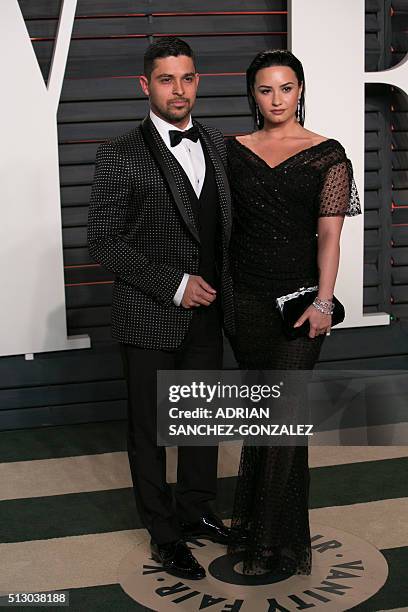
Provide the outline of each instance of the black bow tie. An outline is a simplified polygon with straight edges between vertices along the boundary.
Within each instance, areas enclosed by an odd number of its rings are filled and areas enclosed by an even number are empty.
[[[187,138],[195,142],[197,142],[199,138],[199,131],[197,126],[193,126],[189,129],[184,131],[176,130],[169,130],[170,142],[172,148],[177,145],[181,142],[183,138]]]

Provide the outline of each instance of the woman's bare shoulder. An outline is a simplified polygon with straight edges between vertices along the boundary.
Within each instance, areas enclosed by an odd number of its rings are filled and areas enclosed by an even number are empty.
[[[240,136],[235,136],[235,139],[242,144],[246,145],[256,141],[256,138],[257,132],[253,132],[253,133],[238,135]]]
[[[328,140],[331,140],[331,138],[314,132],[305,128],[305,133],[307,134],[308,138],[310,138],[313,143],[313,145],[317,145]]]

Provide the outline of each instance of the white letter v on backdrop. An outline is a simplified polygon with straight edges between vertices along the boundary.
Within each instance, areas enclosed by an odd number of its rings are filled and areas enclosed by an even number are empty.
[[[0,145],[0,192],[1,212],[0,235],[0,276],[2,284],[0,304],[0,356],[90,347],[89,336],[67,336],[62,240],[57,128],[56,117],[76,10],[76,0],[63,0],[48,85],[44,81],[17,0],[0,0],[0,72],[2,84],[0,107],[1,134]]]

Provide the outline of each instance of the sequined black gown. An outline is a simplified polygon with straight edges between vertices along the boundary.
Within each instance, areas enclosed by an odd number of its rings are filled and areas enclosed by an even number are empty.
[[[361,213],[351,163],[338,140],[329,139],[290,157],[273,168],[235,138],[227,143],[229,172],[233,203],[233,229],[231,243],[231,261],[234,283],[236,318],[236,336],[232,342],[235,355],[241,369],[296,369],[311,370],[318,359],[324,336],[287,340],[283,333],[275,299],[300,287],[318,284],[317,251],[317,222],[319,216],[353,215]],[[308,513],[309,481],[308,446],[275,446],[261,447],[243,445],[231,523],[233,535],[228,547],[228,554],[242,553],[244,574],[256,574],[271,569],[293,574],[311,574],[311,548]],[[242,533],[247,535],[246,543],[242,543]]]

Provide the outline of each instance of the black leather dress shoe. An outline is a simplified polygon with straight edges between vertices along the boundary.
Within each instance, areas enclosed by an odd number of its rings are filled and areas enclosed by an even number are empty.
[[[206,575],[205,570],[197,561],[183,540],[179,540],[161,545],[157,544],[151,539],[151,558],[162,565],[163,569],[168,573],[175,576],[186,579],[203,579]]]
[[[207,515],[202,517],[196,522],[181,522],[182,535],[185,540],[199,538],[208,539],[208,540],[222,544],[227,544],[230,537],[230,528],[226,527],[219,518],[214,515]]]

